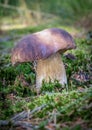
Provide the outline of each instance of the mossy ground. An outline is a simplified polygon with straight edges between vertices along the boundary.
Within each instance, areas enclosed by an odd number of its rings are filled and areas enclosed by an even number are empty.
[[[37,107],[39,106],[46,105],[43,109],[34,114],[31,120],[30,119],[31,124],[40,126],[39,127],[39,129],[48,129],[50,128],[60,130],[61,128],[64,130],[70,130],[68,129],[78,130],[90,128],[92,128],[92,115],[92,62],[92,47],[91,42],[92,44],[92,39],[90,38],[84,37],[86,38],[75,38],[76,46],[77,44],[77,48],[76,50],[72,50],[66,53],[62,56],[65,64],[68,81],[68,90],[65,89],[67,88],[61,88],[61,87],[57,80],[55,83],[48,83],[50,84],[43,83],[43,86],[39,95],[36,94],[35,85],[35,72],[32,63],[24,63],[17,66],[13,66],[12,67],[10,58],[11,56],[11,49],[15,40],[16,39],[6,42],[4,42],[0,43],[0,120],[4,120],[9,119],[14,115],[24,110],[28,110],[28,109],[32,110]],[[42,28],[27,29],[19,31],[19,34],[24,34],[34,32],[40,30],[45,27],[40,27]]]

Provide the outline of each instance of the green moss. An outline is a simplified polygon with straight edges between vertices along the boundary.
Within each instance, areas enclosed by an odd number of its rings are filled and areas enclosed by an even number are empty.
[[[43,128],[43,130],[45,126],[49,124],[48,118],[49,119],[51,119],[53,124],[53,113],[56,112],[57,116],[57,124],[64,123],[65,123],[65,121],[68,125],[64,128],[61,129],[69,130],[69,126],[68,122],[70,122],[70,126],[76,119],[80,118],[86,123],[91,126],[91,121],[92,117],[91,116],[92,114],[90,105],[92,101],[92,81],[91,77],[92,71],[91,67],[92,65],[92,57],[91,52],[92,54],[91,45],[91,40],[84,38],[86,39],[75,39],[76,44],[77,48],[68,52],[62,56],[64,63],[66,67],[66,71],[68,80],[68,92],[64,87],[63,89],[57,80],[53,83],[50,82],[48,83],[43,82],[43,85],[41,89],[41,93],[37,96],[35,89],[35,83],[36,77],[32,63],[24,63],[17,66],[16,67],[11,65],[10,56],[10,55],[7,50],[5,54],[4,52],[3,54],[5,47],[8,49],[8,43],[10,42],[4,43],[3,42],[0,46],[4,44],[0,51],[0,104],[0,119],[8,119],[14,115],[15,114],[24,110],[28,110],[28,109],[32,110],[44,104],[46,105],[43,109],[35,113],[33,117],[34,121],[37,117],[39,124],[39,128]],[[88,77],[87,81],[79,81],[72,75],[76,75],[80,76],[80,72],[82,72],[83,76],[88,76]],[[38,30],[43,29],[39,27],[36,30],[36,28],[32,30],[30,29],[23,32],[20,31],[19,33],[34,32]],[[69,53],[74,54],[75,58],[74,60],[70,58],[70,59],[65,56],[65,55]],[[76,125],[73,129],[81,129],[81,125]],[[11,45],[9,45],[10,46],[12,46],[12,42]]]

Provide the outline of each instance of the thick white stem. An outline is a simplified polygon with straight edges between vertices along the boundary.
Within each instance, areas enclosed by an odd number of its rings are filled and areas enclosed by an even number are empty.
[[[42,60],[39,60],[37,64],[36,77],[36,87],[39,91],[42,85],[42,81],[44,80],[45,82],[49,82],[50,79],[52,83],[53,82],[55,82],[53,81],[58,80],[61,85],[62,83],[63,87],[66,83],[67,85],[67,81],[65,68],[63,62],[61,58],[61,55],[58,53],[56,53],[46,59]]]

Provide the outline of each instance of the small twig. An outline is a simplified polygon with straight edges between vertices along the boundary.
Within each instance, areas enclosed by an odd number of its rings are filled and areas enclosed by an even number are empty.
[[[57,117],[61,114],[58,112],[57,111],[55,108],[52,113],[48,114],[50,115],[50,117],[48,121],[49,123],[53,121],[54,122],[54,126],[58,125],[57,124]]]
[[[9,124],[9,121],[5,120],[0,120],[0,126],[5,126]]]
[[[39,126],[33,126],[30,122],[24,121],[18,121],[14,123],[13,127],[15,127],[20,126],[24,128],[33,130],[37,128]]]
[[[25,111],[22,112],[16,115],[10,119],[12,121],[10,122],[15,122],[20,120],[26,118],[27,114],[27,112]]]
[[[14,126],[20,126],[20,125],[27,128],[28,127],[33,127],[30,123],[25,121],[26,122],[22,121],[22,120],[28,117],[28,118],[32,118],[32,117],[34,113],[39,111],[45,107],[46,105],[47,104],[43,105],[34,109],[35,110],[30,111],[26,112],[28,111],[24,111],[16,115],[9,120],[0,120],[0,126],[6,126],[10,124]]]
[[[31,130],[33,130],[39,127],[37,126],[33,126],[30,122],[24,121],[17,121],[13,123],[14,124],[9,126],[11,127],[15,127],[19,126],[23,128],[30,129],[31,127]],[[1,120],[0,122],[0,126],[3,127],[4,126],[8,126],[11,122],[4,120],[6,121]]]
[[[24,119],[28,117],[29,116],[27,115],[32,116],[32,114],[36,112],[41,110],[42,109],[46,106],[46,105],[47,104],[43,105],[34,109],[35,110],[29,111],[29,113],[26,111],[24,111],[18,114],[12,118],[11,117],[11,122],[19,121]]]

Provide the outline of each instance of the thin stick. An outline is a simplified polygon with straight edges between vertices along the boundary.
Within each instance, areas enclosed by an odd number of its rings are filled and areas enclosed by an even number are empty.
[[[0,120],[0,126],[6,126],[10,124],[14,125],[12,126],[21,125],[19,124],[23,125],[21,124],[26,125],[27,123],[26,121],[26,123],[22,121],[24,119],[28,117],[28,118],[32,118],[32,117],[34,113],[39,111],[45,107],[46,107],[46,104],[45,104],[41,106],[34,109],[35,110],[30,111],[26,112],[28,111],[24,111],[16,115],[9,120]],[[28,126],[32,125],[28,123]],[[21,122],[23,123],[20,123]]]

